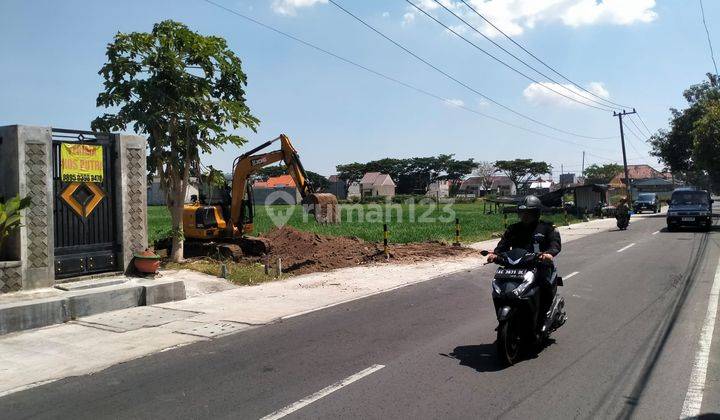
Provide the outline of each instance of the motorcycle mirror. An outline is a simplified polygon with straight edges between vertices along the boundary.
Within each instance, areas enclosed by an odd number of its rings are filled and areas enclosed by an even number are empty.
[[[482,256],[486,256],[489,255],[489,251],[485,250],[481,250],[480,253]]]

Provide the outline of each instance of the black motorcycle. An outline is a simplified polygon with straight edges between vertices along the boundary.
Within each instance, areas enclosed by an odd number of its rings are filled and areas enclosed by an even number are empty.
[[[628,213],[624,214],[620,214],[616,215],[617,225],[618,229],[621,230],[626,230],[629,224],[630,215],[631,214]]]
[[[541,314],[541,290],[540,281],[548,281],[537,277],[540,254],[518,248],[499,254],[494,262],[501,266],[496,271],[492,284],[493,290],[492,295],[498,321],[496,346],[498,355],[504,364],[511,365],[518,361],[523,351],[541,348],[542,344],[549,338],[550,334],[565,323],[567,316],[564,310],[564,299],[556,293],[557,287],[564,285],[553,265],[548,293],[552,293],[554,297],[547,313]]]

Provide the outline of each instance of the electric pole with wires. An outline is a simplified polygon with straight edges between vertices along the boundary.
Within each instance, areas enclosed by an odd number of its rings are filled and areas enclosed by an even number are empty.
[[[636,114],[634,107],[632,112],[630,112],[623,110],[619,113],[617,112],[613,112],[613,116],[615,116],[619,118],[620,133],[623,158],[623,162],[626,188],[628,193],[630,193],[630,180],[628,170],[626,151],[624,133],[624,129],[622,117],[626,115]]]

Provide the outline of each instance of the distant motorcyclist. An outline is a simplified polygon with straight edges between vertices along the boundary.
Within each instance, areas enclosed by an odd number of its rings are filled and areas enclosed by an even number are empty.
[[[509,226],[494,250],[487,256],[487,261],[491,263],[497,259],[497,254],[508,251],[514,248],[522,248],[530,252],[540,253],[540,263],[538,267],[538,277],[545,280],[541,282],[543,313],[547,312],[554,297],[554,289],[550,283],[550,277],[554,269],[554,257],[561,252],[561,240],[560,235],[553,224],[540,220],[542,204],[539,198],[533,195],[527,195],[518,207],[520,221]]]
[[[628,203],[628,199],[626,196],[622,196],[619,201],[618,205],[616,207],[616,212],[615,216],[618,223],[618,228],[623,229],[627,227],[630,216],[630,207]]]

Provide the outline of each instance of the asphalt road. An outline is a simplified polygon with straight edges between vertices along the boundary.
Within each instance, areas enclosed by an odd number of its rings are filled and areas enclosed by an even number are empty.
[[[561,293],[566,297],[569,322],[552,336],[556,340],[535,358],[504,369],[496,361],[494,344],[496,323],[490,293],[491,266],[422,283],[211,341],[199,343],[118,365],[96,374],[66,379],[0,398],[0,417],[9,418],[260,418],[297,402],[288,418],[583,418],[596,417],[679,418],[685,398],[720,254],[720,232],[665,232],[663,217],[650,217],[632,224],[628,232],[606,231],[569,243],[557,261],[567,279]],[[712,344],[702,413],[720,413],[720,319]],[[358,379],[350,384],[337,383],[347,378]]]

